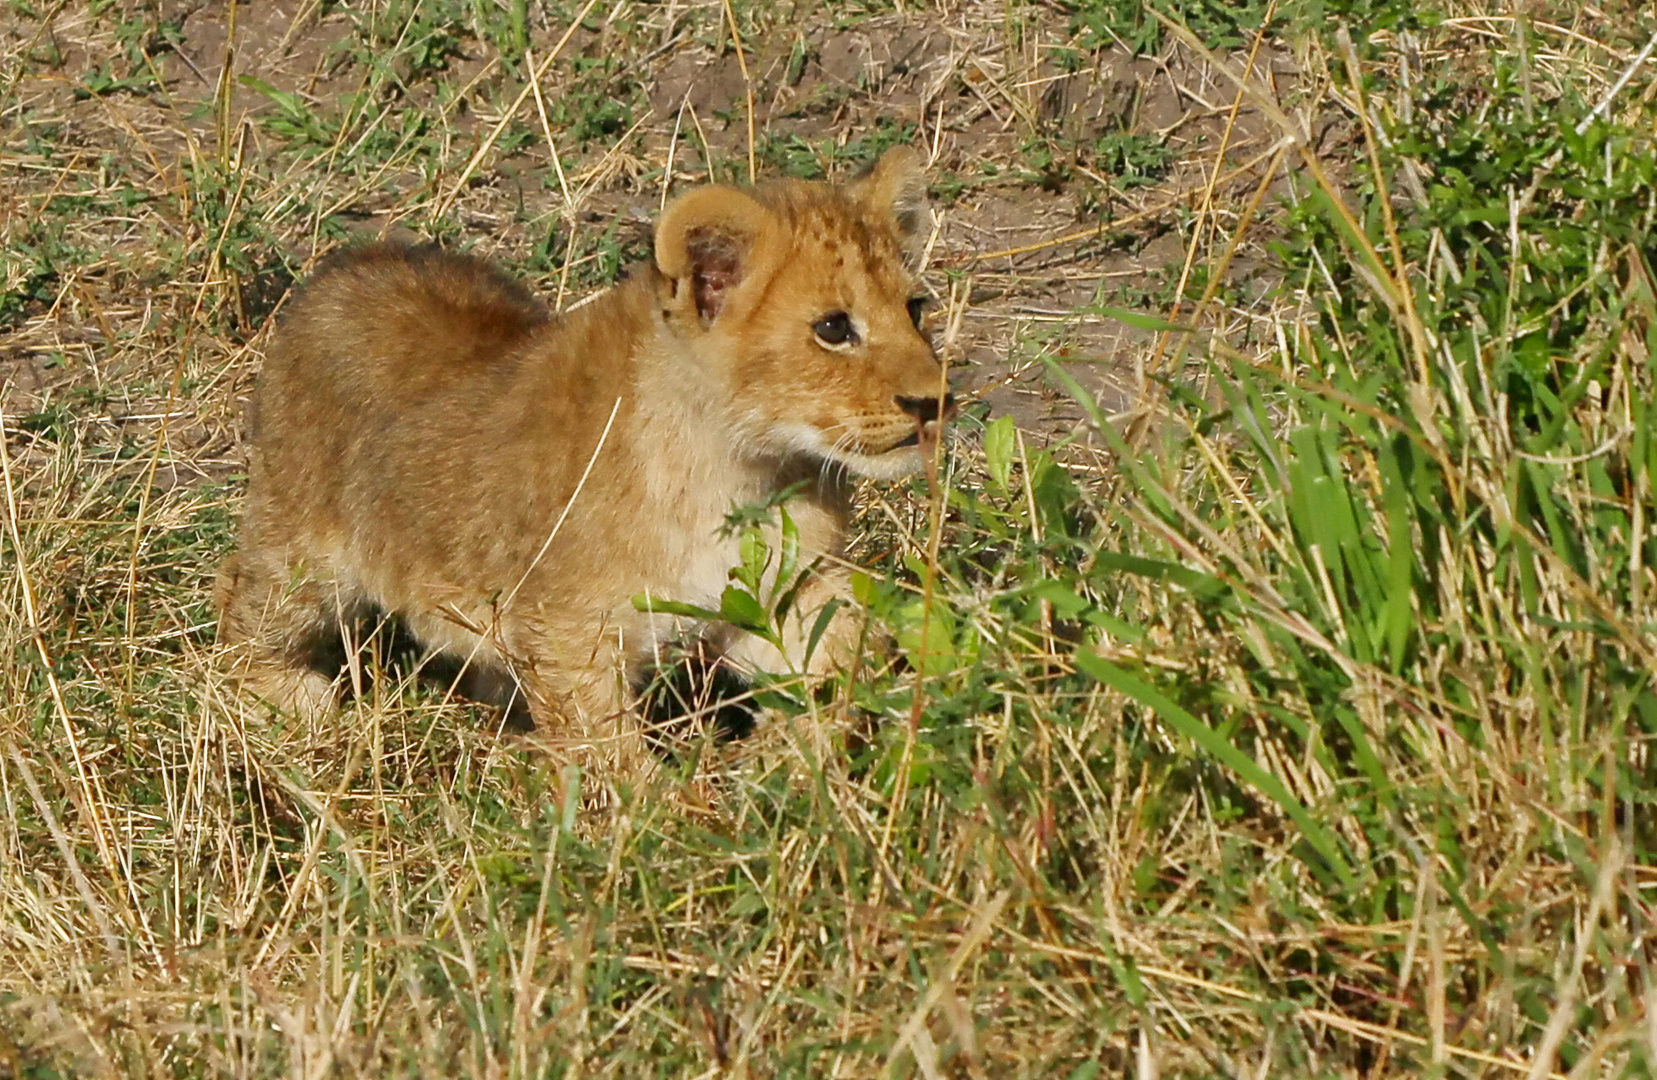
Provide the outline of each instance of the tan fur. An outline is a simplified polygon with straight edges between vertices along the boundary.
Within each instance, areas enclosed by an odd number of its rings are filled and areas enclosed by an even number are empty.
[[[312,712],[333,704],[332,681],[310,667],[314,648],[346,619],[373,607],[400,615],[428,648],[453,654],[503,684],[508,673],[526,690],[536,725],[625,767],[645,760],[636,722],[626,714],[626,678],[682,625],[634,609],[635,593],[715,607],[739,551],[719,530],[729,510],[801,482],[805,488],[789,505],[808,555],[839,555],[852,473],[893,478],[921,465],[920,450],[900,443],[943,422],[920,420],[945,394],[936,356],[905,310],[914,284],[903,255],[918,225],[923,184],[912,152],[891,151],[866,180],[844,187],[783,181],[746,191],[716,186],[694,190],[670,204],[656,230],[656,261],[570,315],[551,320],[524,290],[474,258],[382,244],[349,251],[320,270],[291,305],[273,339],[255,405],[249,487],[239,549],[220,572],[221,639],[237,649],[249,688],[282,708]],[[729,628],[712,632],[736,665],[802,668],[804,629],[839,584],[831,572],[812,583],[785,655]],[[832,311],[850,312],[860,342],[827,346],[812,327]],[[838,618],[811,666],[819,671],[850,647],[851,622]]]

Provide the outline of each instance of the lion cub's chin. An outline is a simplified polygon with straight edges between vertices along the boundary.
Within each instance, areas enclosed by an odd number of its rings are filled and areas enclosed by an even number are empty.
[[[826,456],[828,460],[841,465],[857,475],[877,480],[891,480],[903,478],[921,470],[925,462],[925,457],[919,448],[914,446],[903,446],[878,454],[871,455],[848,451],[840,451]]]
[[[819,429],[809,424],[780,424],[776,433],[789,448],[810,458],[840,467],[855,475],[877,480],[892,480],[904,478],[920,471],[926,463],[925,442],[939,437],[938,425],[930,424],[923,440],[918,430],[912,429],[909,434],[884,450],[869,452],[833,442]]]
[[[926,458],[916,447],[908,446],[881,454],[837,454],[832,460],[843,465],[856,474],[871,480],[900,480],[921,470],[921,465],[926,465]]]

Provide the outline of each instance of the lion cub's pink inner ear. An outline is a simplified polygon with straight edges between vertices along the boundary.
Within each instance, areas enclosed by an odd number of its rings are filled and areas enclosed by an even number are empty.
[[[735,286],[741,278],[746,245],[741,239],[717,228],[695,228],[686,235],[686,251],[690,262],[696,307],[702,318],[712,321],[718,315],[723,306],[727,291]]]
[[[688,283],[696,311],[703,321],[711,321],[723,311],[732,291],[752,272],[755,252],[773,221],[769,212],[748,194],[733,188],[712,185],[689,193],[672,203],[659,221],[656,236],[656,259],[659,270],[678,285]]]

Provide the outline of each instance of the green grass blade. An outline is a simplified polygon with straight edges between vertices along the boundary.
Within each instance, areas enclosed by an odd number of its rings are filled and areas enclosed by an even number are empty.
[[[1149,709],[1180,733],[1211,754],[1243,780],[1279,806],[1297,826],[1328,867],[1348,890],[1357,886],[1357,879],[1342,853],[1340,842],[1288,789],[1281,779],[1265,769],[1223,736],[1155,689],[1127,671],[1095,654],[1079,651],[1073,655],[1076,666],[1086,674],[1122,693]]]

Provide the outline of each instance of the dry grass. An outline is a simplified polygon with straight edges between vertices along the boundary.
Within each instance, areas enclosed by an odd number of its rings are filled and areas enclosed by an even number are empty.
[[[5,255],[0,337],[5,519],[0,574],[0,1075],[1001,1076],[1646,1076],[1657,1061],[1657,1021],[1649,1012],[1653,691],[1652,462],[1654,64],[1634,64],[1654,29],[1648,10],[1442,3],[1427,28],[1395,23],[1414,4],[1351,3],[1351,44],[1300,5],[1255,37],[1266,2],[1175,4],[1197,36],[1126,3],[762,4],[274,3],[229,8],[14,0],[0,19],[0,187]],[[229,694],[214,659],[211,581],[236,513],[242,406],[285,287],[349,235],[407,232],[494,253],[568,307],[645,251],[648,222],[670,189],[759,172],[849,172],[900,137],[930,149],[942,212],[929,281],[951,303],[946,352],[981,400],[945,472],[946,516],[923,487],[868,492],[869,605],[910,655],[910,669],[862,671],[823,701],[772,696],[769,720],[746,742],[697,748],[648,791],[613,791],[605,812],[580,810],[603,778],[565,772],[371,642],[351,669],[356,700],[314,728],[269,715]],[[1549,141],[1581,121],[1597,143]]]

